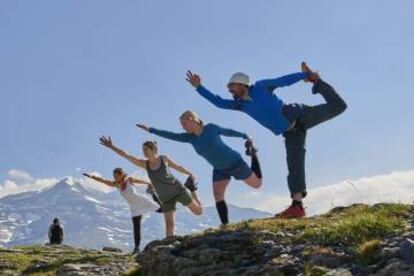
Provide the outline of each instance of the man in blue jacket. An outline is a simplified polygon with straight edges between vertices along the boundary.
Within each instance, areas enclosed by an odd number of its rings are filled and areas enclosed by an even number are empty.
[[[276,135],[282,134],[285,139],[286,152],[288,169],[288,184],[292,200],[292,204],[285,210],[275,216],[283,218],[297,218],[306,216],[302,201],[307,194],[305,176],[305,143],[307,130],[340,114],[346,109],[347,105],[332,87],[321,79],[318,73],[312,71],[306,64],[302,62],[301,66],[302,72],[295,73],[277,78],[261,80],[251,85],[248,75],[239,72],[232,75],[227,86],[234,99],[224,99],[212,93],[201,84],[201,78],[197,75],[188,70],[186,79],[196,89],[198,93],[219,108],[242,111],[250,116],[259,123]],[[321,94],[326,103],[314,106],[299,104],[286,104],[273,93],[275,89],[294,84],[302,80],[313,83],[312,94]],[[247,144],[248,152],[256,152],[252,145]]]

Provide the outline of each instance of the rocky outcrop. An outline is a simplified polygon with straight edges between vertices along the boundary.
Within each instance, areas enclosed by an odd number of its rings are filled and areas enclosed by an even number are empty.
[[[393,209],[391,205],[369,207],[360,205],[351,207],[333,210],[330,214],[301,221],[287,221],[272,219],[258,220],[244,223],[217,230],[210,230],[201,235],[180,237],[162,241],[155,241],[149,244],[144,252],[136,258],[147,275],[253,275],[414,275],[414,244],[412,240],[414,233],[413,223],[414,219],[413,208],[409,206],[388,221],[382,221],[383,217],[391,216],[393,211],[387,212],[387,208]],[[343,231],[343,238],[330,239],[328,235],[335,236],[336,230]],[[367,220],[358,221],[359,217],[354,215],[359,207],[362,213],[362,219],[366,215]],[[341,219],[351,225],[334,225]],[[353,225],[353,215],[356,222],[363,225]],[[352,233],[352,231],[361,231],[361,233]],[[388,229],[389,226],[396,227]]]
[[[105,250],[88,250],[64,246],[30,246],[7,248],[0,248],[0,275],[42,274],[53,275],[166,275],[170,276],[181,275],[185,276],[198,275],[216,276],[221,275],[365,275],[414,275],[414,205],[381,204],[373,206],[356,205],[345,208],[336,208],[327,214],[307,219],[296,220],[270,219],[251,220],[217,229],[211,229],[194,235],[150,242],[142,253],[135,256],[123,253],[115,248],[105,248]]]

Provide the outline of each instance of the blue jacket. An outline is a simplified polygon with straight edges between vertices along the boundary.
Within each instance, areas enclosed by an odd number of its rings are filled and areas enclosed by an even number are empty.
[[[219,96],[212,93],[201,85],[197,89],[200,95],[202,96],[219,108],[237,110],[244,112],[250,116],[259,123],[277,135],[281,134],[290,127],[290,123],[284,115],[283,116],[282,109],[284,104],[282,100],[277,97],[272,91],[277,88],[291,85],[309,77],[309,73],[296,73],[273,79],[267,79],[258,81],[249,87],[249,100],[237,99],[239,100],[224,99]]]
[[[220,136],[237,137],[248,139],[247,135],[243,133],[230,129],[223,128],[214,124],[207,124],[204,128],[202,133],[198,136],[194,134],[186,133],[176,133],[163,130],[159,130],[154,128],[150,128],[150,133],[172,140],[185,143],[190,143],[198,154],[203,157],[216,169],[228,169],[232,168],[238,164],[242,158],[240,154],[231,148],[223,142]]]

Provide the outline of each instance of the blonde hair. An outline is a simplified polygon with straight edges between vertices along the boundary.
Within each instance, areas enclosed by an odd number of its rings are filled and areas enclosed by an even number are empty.
[[[203,127],[204,125],[204,123],[200,116],[195,112],[190,110],[186,110],[180,117],[180,119],[188,119],[198,124]]]

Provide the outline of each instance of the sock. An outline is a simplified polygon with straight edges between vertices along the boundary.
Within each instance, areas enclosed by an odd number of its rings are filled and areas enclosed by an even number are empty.
[[[260,164],[258,159],[256,155],[253,155],[252,157],[251,164],[251,168],[254,173],[255,173],[258,178],[262,178],[262,174]]]
[[[139,248],[141,237],[141,220],[142,216],[132,217],[133,222],[134,240],[135,244],[135,248]]]
[[[226,202],[223,200],[224,201],[216,202],[216,206],[219,216],[221,220],[222,224],[227,224],[229,223],[228,216],[228,210]]]
[[[302,201],[293,200],[292,203],[293,206],[302,207],[303,207],[303,205]]]

